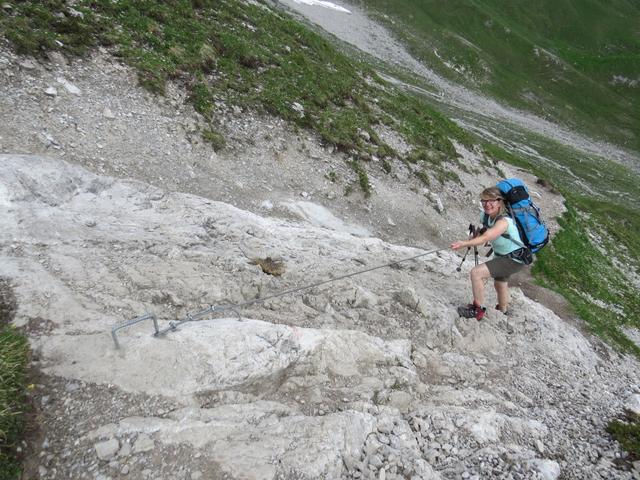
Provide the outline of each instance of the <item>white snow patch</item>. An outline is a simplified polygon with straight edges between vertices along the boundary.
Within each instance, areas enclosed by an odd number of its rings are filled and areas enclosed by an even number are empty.
[[[294,0],[295,3],[303,4],[313,6],[317,5],[322,7],[331,9],[346,13],[352,13],[347,9],[328,1],[318,0]]]

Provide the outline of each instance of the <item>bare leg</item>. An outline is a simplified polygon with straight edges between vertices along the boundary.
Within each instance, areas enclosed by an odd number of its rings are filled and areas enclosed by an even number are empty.
[[[507,311],[509,300],[508,282],[504,281],[499,281],[495,280],[494,283],[495,290],[496,290],[499,307],[503,313]]]
[[[490,273],[488,269],[485,264],[480,264],[472,269],[470,273],[470,277],[472,286],[472,290],[474,301],[481,306],[484,306],[485,297],[484,286],[484,281],[490,277]]]

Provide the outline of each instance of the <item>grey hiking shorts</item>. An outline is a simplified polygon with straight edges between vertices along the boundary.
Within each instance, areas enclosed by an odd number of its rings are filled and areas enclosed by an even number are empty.
[[[494,257],[493,259],[485,263],[491,275],[494,280],[504,282],[508,281],[509,277],[522,269],[526,265],[515,261],[508,257]]]

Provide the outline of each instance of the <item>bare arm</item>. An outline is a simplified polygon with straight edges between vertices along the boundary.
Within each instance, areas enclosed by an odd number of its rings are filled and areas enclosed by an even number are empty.
[[[466,240],[458,241],[453,242],[450,247],[454,250],[457,250],[461,248],[483,245],[488,242],[494,240],[502,235],[508,228],[508,221],[504,218],[499,218],[493,226],[477,237]]]

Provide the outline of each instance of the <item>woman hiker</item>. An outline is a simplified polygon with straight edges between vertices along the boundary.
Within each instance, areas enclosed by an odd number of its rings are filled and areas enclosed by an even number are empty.
[[[508,283],[509,277],[522,269],[525,263],[519,255],[526,255],[517,227],[513,219],[508,216],[501,192],[497,187],[490,187],[482,191],[480,198],[484,213],[480,218],[489,220],[483,223],[488,228],[480,230],[480,234],[467,240],[455,241],[450,245],[453,250],[480,246],[489,242],[493,248],[494,256],[492,260],[475,266],[470,273],[473,297],[473,303],[458,308],[458,313],[463,317],[481,320],[486,314],[484,284],[486,279],[493,278],[498,301],[496,309],[506,314],[509,300]]]

